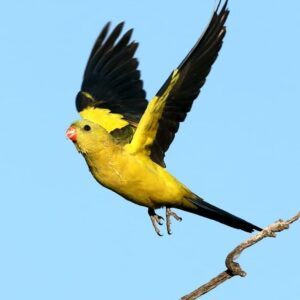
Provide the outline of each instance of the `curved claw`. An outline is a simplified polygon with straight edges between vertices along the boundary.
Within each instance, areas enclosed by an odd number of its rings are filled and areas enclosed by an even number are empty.
[[[155,213],[154,209],[149,208],[148,211],[148,213],[150,217],[151,221],[155,231],[159,236],[163,236],[160,232],[159,228],[158,228],[157,224],[161,226],[162,225],[163,225],[164,218],[160,216]]]
[[[171,227],[171,218],[172,216],[175,220],[179,221],[182,221],[182,218],[180,217],[168,207],[166,209],[166,225],[168,234],[170,235],[172,234]]]
[[[165,222],[164,218],[158,215],[155,215],[156,221],[159,225],[163,225],[164,220]]]

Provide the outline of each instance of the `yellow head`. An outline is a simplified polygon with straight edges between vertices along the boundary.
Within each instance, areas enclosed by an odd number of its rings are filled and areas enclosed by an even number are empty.
[[[73,123],[68,129],[65,135],[73,142],[76,147],[78,151],[84,154],[94,153],[100,151],[104,147],[109,146],[109,144],[113,143],[113,138],[104,128],[97,124],[87,120],[80,120]]]

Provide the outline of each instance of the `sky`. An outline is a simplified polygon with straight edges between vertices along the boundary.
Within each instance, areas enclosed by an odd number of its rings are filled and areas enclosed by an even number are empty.
[[[111,0],[59,1],[11,0],[1,4],[0,35],[1,128],[0,135],[1,198],[0,203],[0,299],[10,300],[157,299],[171,300],[178,299],[224,270],[224,259],[231,250],[250,235],[204,218],[177,211],[183,219],[181,223],[173,222],[173,234],[159,237],[154,233],[146,208],[134,205],[100,186],[92,177],[83,159],[64,135],[70,123],[78,119],[74,99],[80,87],[83,71],[94,40],[106,22],[126,22],[126,29],[135,28],[133,39],[140,43],[137,53],[148,99],[154,95],[171,72],[182,60],[201,34],[209,20],[215,4],[214,0],[158,1]],[[300,144],[299,134],[300,124],[300,51],[299,20],[300,2],[296,0],[237,1],[229,0],[230,15],[227,22],[227,32],[222,50],[201,93],[167,153],[166,160],[168,170],[186,185],[209,202],[263,227],[281,218],[286,219],[299,212]],[[233,278],[201,299],[298,299],[300,290],[299,283],[300,223],[296,223],[287,231],[280,233],[276,239],[264,240],[243,253],[239,261],[248,275],[244,278]]]

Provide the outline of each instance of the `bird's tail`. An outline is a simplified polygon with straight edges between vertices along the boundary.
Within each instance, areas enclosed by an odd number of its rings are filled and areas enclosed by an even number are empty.
[[[185,210],[190,212],[219,222],[234,228],[240,229],[247,232],[252,232],[255,230],[259,231],[263,230],[259,227],[244,220],[225,211],[204,201],[204,200],[196,195],[192,195],[196,197],[186,199],[195,204],[196,209],[187,208],[187,207],[181,209]]]

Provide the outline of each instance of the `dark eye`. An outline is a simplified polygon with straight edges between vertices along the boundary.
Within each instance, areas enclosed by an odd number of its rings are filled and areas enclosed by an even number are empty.
[[[91,129],[92,128],[88,125],[86,125],[82,128],[86,131],[90,131]]]

